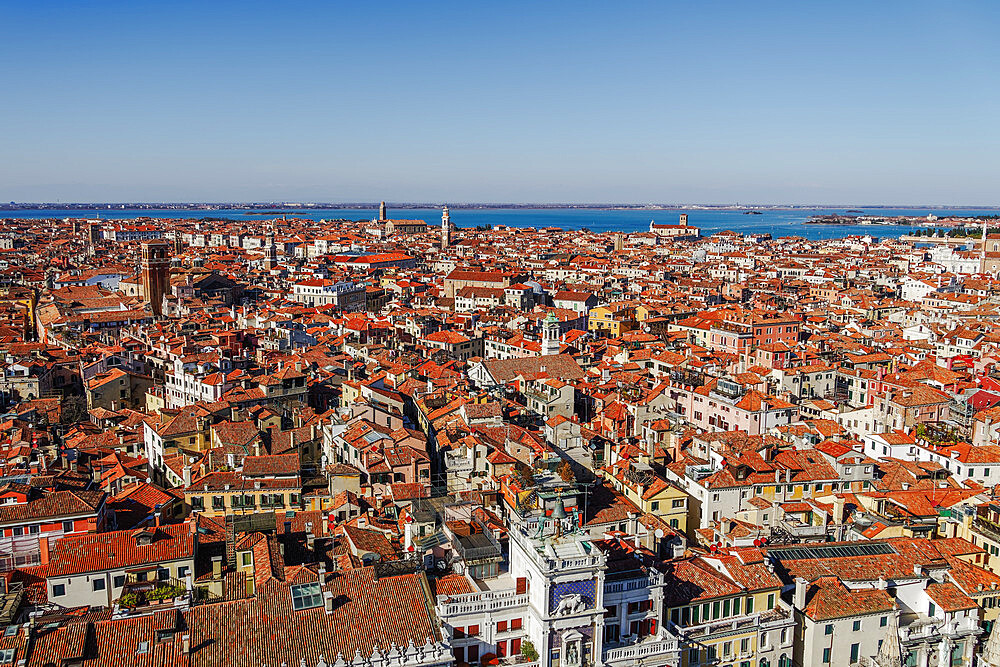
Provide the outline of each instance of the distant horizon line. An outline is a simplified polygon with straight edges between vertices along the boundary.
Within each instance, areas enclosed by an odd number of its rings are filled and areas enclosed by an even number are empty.
[[[730,209],[750,210],[757,209],[913,209],[946,210],[965,209],[1000,210],[1000,204],[977,205],[969,204],[897,204],[817,203],[797,204],[793,203],[773,204],[751,203],[687,203],[679,204],[619,202],[395,202],[385,201],[386,207],[415,209],[444,207],[466,209],[473,208],[488,209],[493,208],[554,209],[563,208],[643,210]],[[166,207],[184,207],[191,210],[218,208],[231,208],[266,209],[270,208],[333,209],[377,209],[383,202],[377,201],[341,202],[287,201],[187,201],[77,202],[12,202],[0,204],[0,209],[5,211],[51,209],[98,209],[102,208],[135,209]]]

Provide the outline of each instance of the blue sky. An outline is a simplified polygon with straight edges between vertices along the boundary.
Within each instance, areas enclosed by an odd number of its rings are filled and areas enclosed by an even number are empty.
[[[1000,2],[546,2],[542,3],[336,2],[5,2],[0,25],[0,128],[0,201],[421,201],[926,204],[1000,205],[1000,46]]]

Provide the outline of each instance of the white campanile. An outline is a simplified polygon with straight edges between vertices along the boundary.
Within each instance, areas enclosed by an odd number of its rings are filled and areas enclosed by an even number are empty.
[[[558,318],[550,310],[543,323],[543,335],[541,349],[542,356],[548,356],[558,354],[560,350],[560,326]]]
[[[441,232],[441,245],[442,249],[448,248],[450,244],[451,227],[449,210],[447,206],[445,206],[442,211]]]

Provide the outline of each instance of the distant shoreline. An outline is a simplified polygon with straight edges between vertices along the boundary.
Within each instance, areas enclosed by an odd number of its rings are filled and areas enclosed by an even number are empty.
[[[866,210],[901,209],[919,209],[931,211],[942,211],[971,209],[1000,211],[1000,206],[958,205],[913,205],[803,204],[764,205],[760,204],[737,205],[689,204],[637,204],[613,203],[595,204],[553,203],[392,203],[386,205],[394,209],[427,209],[440,208],[445,205],[454,210],[490,209],[495,210],[546,210],[551,209],[669,211],[742,211],[848,209]],[[377,209],[379,202],[289,204],[285,203],[158,202],[110,203],[39,203],[0,204],[0,211],[11,212],[21,211],[74,210],[94,211],[139,210],[215,211],[220,210],[258,212],[262,214],[293,214],[298,211],[324,210]]]

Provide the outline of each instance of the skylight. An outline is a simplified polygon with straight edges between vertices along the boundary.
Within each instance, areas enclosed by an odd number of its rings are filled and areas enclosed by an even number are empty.
[[[768,553],[779,560],[798,560],[855,557],[885,555],[897,553],[888,543],[874,543],[869,544],[834,545],[824,546],[794,547],[775,549],[770,549]]]
[[[319,583],[309,583],[305,584],[292,585],[290,588],[292,598],[293,610],[298,611],[307,609],[317,607],[322,605],[322,593]]]

